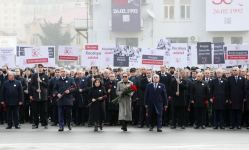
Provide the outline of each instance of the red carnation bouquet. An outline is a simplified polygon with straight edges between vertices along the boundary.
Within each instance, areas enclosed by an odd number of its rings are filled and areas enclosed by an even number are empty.
[[[131,85],[125,89],[120,96],[119,96],[112,100],[113,103],[118,103],[120,99],[126,96],[129,96],[132,92],[136,92],[138,90],[137,86],[133,85]]]

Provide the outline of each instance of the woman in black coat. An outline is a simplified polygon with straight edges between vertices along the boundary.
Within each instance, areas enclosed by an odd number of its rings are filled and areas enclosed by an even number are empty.
[[[102,86],[101,81],[100,79],[96,79],[93,84],[93,86],[90,90],[89,96],[90,96],[91,103],[90,108],[91,106],[90,113],[91,121],[93,121],[94,125],[94,131],[98,131],[98,127],[101,129],[99,130],[103,130],[103,124],[102,124],[105,119],[105,113],[106,115],[105,106],[105,101],[107,97],[107,94],[105,88]]]

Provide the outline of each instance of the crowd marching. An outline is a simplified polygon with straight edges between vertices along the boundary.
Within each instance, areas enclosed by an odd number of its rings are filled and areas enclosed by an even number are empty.
[[[204,129],[208,127],[224,129],[226,128],[235,129],[241,129],[241,127],[249,127],[249,72],[244,68],[235,67],[227,69],[213,69],[209,68],[201,69],[194,67],[178,68],[161,66],[160,70],[156,70],[141,68],[131,68],[127,71],[120,68],[113,69],[109,68],[100,71],[95,65],[88,69],[70,70],[62,68],[45,68],[41,63],[34,68],[27,68],[24,70],[17,68],[9,70],[8,66],[3,66],[0,70],[0,100],[1,104],[0,111],[0,124],[7,124],[7,129],[15,128],[20,130],[20,124],[27,123],[32,124],[32,129],[38,129],[40,124],[45,130],[50,125],[59,127],[59,131],[64,131],[64,125],[71,131],[73,126],[86,126],[93,127],[95,132],[99,130],[103,130],[103,125],[110,126],[121,126],[122,131],[127,131],[127,126],[130,125],[140,128],[148,128],[151,132],[155,126],[158,132],[162,132],[162,126],[168,126],[173,129],[179,127],[184,130],[187,127],[192,127],[196,129]]]

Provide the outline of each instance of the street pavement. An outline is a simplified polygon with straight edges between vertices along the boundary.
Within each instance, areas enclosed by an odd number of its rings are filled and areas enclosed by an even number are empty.
[[[38,150],[42,149],[65,150],[69,149],[72,150],[127,150],[127,149],[132,150],[232,150],[249,149],[249,130],[245,129],[239,130],[232,130],[228,129],[222,130],[214,130],[211,128],[197,130],[190,128],[186,128],[185,130],[179,129],[174,130],[167,128],[163,128],[163,133],[157,133],[156,130],[150,133],[146,127],[142,129],[134,127],[128,127],[128,133],[121,132],[120,127],[104,127],[104,130],[96,133],[94,132],[92,127],[73,127],[73,131],[69,131],[66,127],[64,132],[57,132],[58,128],[50,126],[47,130],[41,127],[38,129],[32,129],[30,124],[21,125],[21,129],[17,130],[17,129],[6,130],[4,125],[0,125],[0,150],[11,150],[15,149],[22,150]]]

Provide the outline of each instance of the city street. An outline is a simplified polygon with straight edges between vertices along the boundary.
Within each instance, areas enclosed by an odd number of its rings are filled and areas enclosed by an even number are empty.
[[[17,129],[8,130],[4,129],[4,126],[1,126],[0,133],[0,150],[9,150],[16,149],[20,150],[37,149],[35,150],[44,149],[52,149],[56,150],[69,149],[75,150],[80,149],[89,150],[87,149],[101,150],[99,149],[118,150],[132,149],[137,150],[145,150],[149,149],[158,150],[164,149],[175,150],[222,150],[245,149],[249,147],[249,131],[245,129],[239,130],[231,130],[227,129],[222,131],[220,130],[207,129],[203,130],[197,130],[190,128],[183,130],[179,129],[173,130],[165,127],[162,133],[157,133],[156,131],[150,132],[146,129],[140,129],[132,127],[128,128],[129,132],[125,133],[121,132],[119,127],[105,127],[103,132],[94,133],[92,128],[84,127],[74,127],[72,131],[68,131],[67,129],[62,133],[57,132],[57,127],[50,127],[46,130],[42,128],[36,130],[32,130],[30,125],[23,125],[21,130],[15,130]]]

